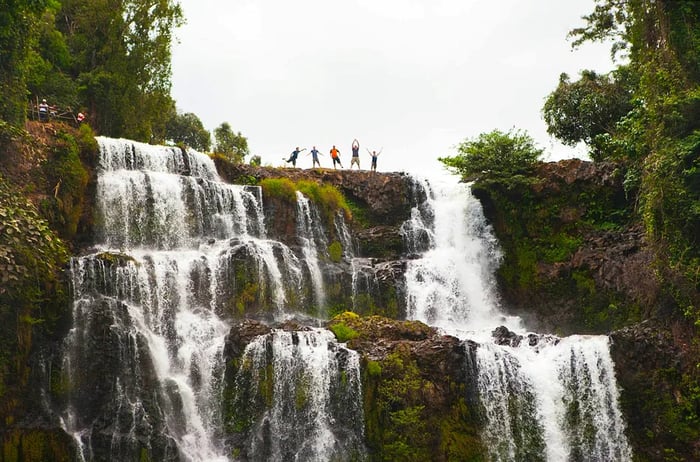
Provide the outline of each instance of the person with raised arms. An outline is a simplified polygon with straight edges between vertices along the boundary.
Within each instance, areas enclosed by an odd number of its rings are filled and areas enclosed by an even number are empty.
[[[359,171],[360,167],[359,149],[360,147],[358,139],[354,139],[352,145],[352,156],[351,161],[350,168],[352,168],[353,164],[356,164]]]
[[[376,173],[377,162],[377,158],[381,153],[383,149],[382,147],[379,152],[373,151],[370,152],[368,148],[367,150],[368,152],[371,156],[371,170]]]

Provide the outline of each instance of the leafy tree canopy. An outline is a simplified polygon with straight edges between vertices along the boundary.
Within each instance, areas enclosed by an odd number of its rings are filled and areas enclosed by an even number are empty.
[[[243,136],[241,132],[235,133],[228,122],[223,122],[220,126],[214,129],[214,135],[216,142],[214,150],[217,154],[222,154],[230,160],[236,163],[242,163],[245,156],[249,154],[247,138]]]
[[[28,56],[32,42],[36,34],[36,25],[41,14],[48,4],[48,0],[18,1],[0,0],[0,119],[5,121],[14,126],[19,126],[25,121],[26,107]]]
[[[200,119],[193,113],[179,113],[171,117],[166,124],[166,138],[175,143],[182,143],[196,150],[204,152],[208,152],[211,145],[211,135],[209,131],[205,129]]]
[[[529,170],[541,157],[543,150],[536,148],[533,140],[526,132],[512,129],[506,134],[497,129],[487,133],[483,133],[472,139],[467,139],[457,146],[458,156],[438,158],[448,169],[460,175],[464,181],[471,181],[486,177],[509,176]]]
[[[599,159],[620,159],[629,163],[626,184],[632,184],[638,195],[639,212],[646,228],[648,241],[655,246],[661,266],[683,272],[687,277],[682,284],[678,278],[667,281],[679,305],[700,324],[700,304],[697,297],[700,281],[700,188],[698,184],[700,168],[700,2],[687,0],[596,0],[594,12],[584,17],[585,25],[570,32],[575,47],[588,40],[613,41],[612,55],[624,51],[629,62],[626,66],[637,83],[632,88],[632,110],[616,123],[614,131],[598,136],[601,141]]]
[[[616,130],[616,125],[632,108],[632,86],[633,78],[626,67],[622,67],[616,71],[603,75],[587,70],[581,71],[581,78],[577,81],[572,82],[567,74],[561,74],[558,87],[547,97],[542,111],[548,133],[556,137],[565,144],[573,146],[580,142],[586,143],[593,149],[592,156],[596,160],[598,148],[595,144],[596,137],[603,134],[613,134]]]

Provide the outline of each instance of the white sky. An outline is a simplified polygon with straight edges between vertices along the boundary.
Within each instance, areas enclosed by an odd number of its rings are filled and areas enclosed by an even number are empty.
[[[377,165],[380,171],[401,170],[422,174],[443,170],[436,157],[455,154],[455,145],[465,139],[496,128],[506,131],[513,127],[526,130],[546,152],[545,160],[584,156],[585,150],[566,148],[547,135],[540,111],[547,95],[556,88],[561,71],[576,77],[582,68],[606,72],[612,68],[608,45],[589,45],[572,52],[566,32],[583,24],[581,16],[594,10],[592,0],[180,0],[187,23],[175,33],[180,42],[173,49],[173,95],[181,112],[195,112],[210,131],[225,121],[248,138],[251,153],[261,155],[264,164],[276,166],[297,146],[309,148],[314,144],[324,155],[320,164],[330,168],[329,150],[334,143],[340,149],[344,167],[350,167],[350,144],[355,137],[360,141],[362,168],[370,168],[367,150],[384,148]],[[310,157],[301,156],[297,166],[311,167]]]

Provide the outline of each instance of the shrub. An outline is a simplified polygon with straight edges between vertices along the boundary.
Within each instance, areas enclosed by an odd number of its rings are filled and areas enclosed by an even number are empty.
[[[464,140],[458,147],[458,155],[453,157],[443,157],[439,159],[448,169],[462,176],[463,181],[471,181],[486,177],[510,176],[519,173],[527,172],[539,159],[543,151],[535,147],[533,139],[525,132],[514,130],[504,133],[498,130],[487,133],[482,133],[477,138]]]

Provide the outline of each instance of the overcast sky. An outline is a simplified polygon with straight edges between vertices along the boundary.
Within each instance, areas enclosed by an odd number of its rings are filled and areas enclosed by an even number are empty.
[[[561,71],[576,76],[582,68],[606,72],[612,68],[607,45],[588,45],[572,52],[566,32],[583,24],[581,16],[593,10],[592,0],[180,0],[187,23],[175,33],[179,41],[173,48],[173,95],[181,112],[195,112],[210,131],[225,121],[248,138],[251,153],[261,155],[264,164],[276,166],[297,146],[310,149],[313,144],[326,156],[321,158],[322,166],[330,167],[328,152],[334,143],[340,149],[344,167],[350,167],[350,144],[355,137],[361,144],[362,168],[370,168],[367,150],[383,150],[378,162],[379,171],[400,170],[421,173],[443,170],[436,157],[455,154],[454,146],[465,139],[497,128],[506,131],[513,127],[527,130],[551,160],[582,156],[585,150],[565,148],[548,136],[540,113],[545,97],[556,87]],[[301,157],[298,166],[311,167],[311,157]]]

